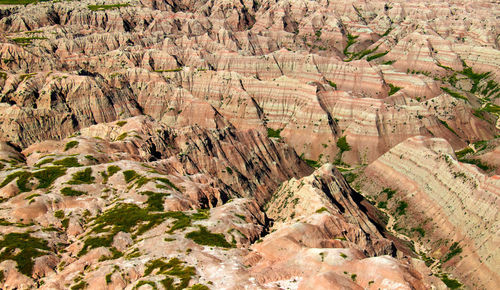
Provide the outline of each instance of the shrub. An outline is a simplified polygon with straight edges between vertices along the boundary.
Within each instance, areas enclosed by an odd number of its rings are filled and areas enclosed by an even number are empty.
[[[58,218],[59,219],[65,218],[64,217],[65,215],[63,210],[59,210],[55,212],[54,213],[54,217]]]

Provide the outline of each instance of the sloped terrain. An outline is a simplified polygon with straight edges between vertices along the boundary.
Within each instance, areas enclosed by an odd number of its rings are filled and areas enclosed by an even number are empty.
[[[494,289],[500,284],[498,207],[500,162],[498,152],[500,91],[499,8],[495,1],[354,1],[304,0],[254,1],[202,0],[64,1],[0,0],[0,267],[0,288],[93,289],[227,289],[408,289],[451,288]]]

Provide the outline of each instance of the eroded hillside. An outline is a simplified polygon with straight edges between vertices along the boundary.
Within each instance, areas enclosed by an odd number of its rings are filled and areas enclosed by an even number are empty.
[[[230,1],[148,0],[123,2],[0,0],[0,169],[0,284],[3,288],[90,289],[274,288],[293,289],[409,289],[450,288],[493,289],[500,284],[498,240],[499,152],[498,146],[500,95],[499,7],[494,1],[332,1],[328,0]]]

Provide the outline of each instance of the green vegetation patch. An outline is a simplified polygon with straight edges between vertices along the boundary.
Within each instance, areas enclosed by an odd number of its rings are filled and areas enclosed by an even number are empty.
[[[0,253],[0,262],[7,260],[14,260],[17,264],[17,269],[23,274],[31,278],[34,262],[34,258],[46,255],[49,249],[47,241],[39,238],[34,238],[28,233],[10,233],[3,236],[3,239],[0,243],[0,249],[4,249]]]
[[[310,167],[319,168],[321,165],[319,161],[308,159],[304,159],[304,160]]]
[[[181,190],[173,183],[167,178],[163,177],[158,177],[154,179],[158,181],[159,181],[167,185],[171,188],[177,191],[181,192]]]
[[[447,287],[451,289],[458,289],[462,287],[462,284],[457,280],[449,278],[447,274],[442,274],[440,277],[440,278]]]
[[[462,252],[462,248],[460,247],[458,242],[454,242],[450,248],[449,247],[449,251],[441,260],[441,262],[444,263],[448,261],[455,256],[461,253]]]
[[[11,40],[18,44],[22,46],[26,46],[30,44],[32,44],[33,40],[41,40],[48,39],[45,37],[41,37],[34,36],[30,37],[22,37],[12,38]],[[3,1],[0,1],[0,4],[2,4]]]
[[[39,189],[47,188],[51,186],[55,180],[62,176],[66,175],[66,169],[61,167],[56,166],[53,166],[49,167],[45,167],[44,169],[37,171],[33,173],[33,176],[39,180],[39,183],[37,187]]]
[[[39,167],[46,164],[51,163],[54,161],[54,158],[46,158],[44,159],[36,164],[35,163],[35,167]]]
[[[367,61],[371,61],[379,58],[384,56],[389,53],[389,51],[385,51],[385,52],[375,54],[367,57],[366,59]]]
[[[400,215],[404,215],[406,212],[407,206],[408,208],[408,203],[404,201],[399,201],[398,205],[396,209],[396,214]]]
[[[267,136],[270,138],[276,138],[281,139],[280,132],[281,134],[282,129],[279,129],[275,130],[271,128],[267,128]]]
[[[85,184],[89,184],[94,183],[95,179],[92,175],[92,170],[90,167],[80,171],[73,174],[72,175],[72,179],[67,183],[73,185]]]
[[[315,213],[329,212],[327,211],[329,210],[325,207],[321,207],[321,208],[315,211]]]
[[[0,5],[24,5],[41,2],[45,2],[46,1],[30,0],[0,0]]]
[[[227,242],[223,234],[213,233],[209,232],[206,228],[207,227],[199,226],[199,230],[198,231],[194,231],[187,234],[186,233],[186,238],[188,238],[192,240],[198,244],[203,245],[210,246],[214,246],[226,248],[230,248],[233,246]]]
[[[385,199],[390,200],[396,193],[396,191],[390,188],[384,188],[380,193],[380,194],[384,194],[384,192],[387,196],[387,198]]]
[[[336,144],[339,149],[342,153],[351,150],[351,146],[347,143],[346,136],[343,136],[338,139]]]
[[[143,209],[134,204],[126,204],[122,203],[105,212],[94,220],[94,227],[91,232],[97,234],[107,233],[103,236],[99,236],[89,237],[85,240],[83,248],[78,255],[80,256],[86,254],[90,249],[101,247],[110,247],[112,243],[114,235],[121,231],[129,233],[133,233],[133,238],[142,234],[153,227],[161,223],[171,213],[164,213],[158,214],[150,213],[148,209]]]
[[[460,162],[465,163],[472,164],[485,171],[489,171],[494,169],[489,165],[490,164],[485,163],[479,159],[474,159],[470,158],[472,159],[459,159]]]
[[[86,194],[86,193],[82,191],[74,190],[70,187],[66,187],[62,189],[61,190],[61,194],[63,194],[65,196],[80,196]]]
[[[146,269],[144,275],[145,277],[153,273],[156,275],[164,275],[167,277],[160,282],[167,289],[184,289],[188,286],[191,279],[196,273],[196,269],[191,266],[184,266],[184,262],[176,258],[172,258],[167,262],[161,259],[158,259],[150,261],[146,264]],[[174,281],[173,277],[176,277],[180,279],[180,282],[175,284],[173,283]]]
[[[126,123],[127,125],[127,121],[119,121],[115,124],[118,125],[119,127],[123,127]]]
[[[31,190],[32,189],[28,187],[29,180],[31,176],[31,173],[26,171],[16,171],[16,172],[9,174],[0,185],[0,189],[1,188],[5,186],[17,178],[17,182],[16,183],[21,193],[22,192],[26,192]]]
[[[468,98],[460,94],[449,89],[445,87],[441,87],[441,88],[444,92],[457,99],[459,99],[463,100],[467,102],[469,102]]]
[[[389,97],[390,96],[394,94],[400,90],[402,88],[400,87],[392,85],[394,84],[389,84],[390,89],[388,93]]]
[[[164,197],[171,195],[167,193],[166,193],[148,191],[142,192],[140,194],[149,196],[148,197],[147,203],[148,205],[147,209],[153,211],[163,211],[164,207],[163,203]]]
[[[454,134],[457,136],[459,136],[454,129],[453,129],[448,125],[446,121],[439,119],[438,119],[441,124],[442,124],[449,130]]]
[[[127,7],[131,5],[128,3],[119,3],[117,4],[99,5],[88,5],[88,9],[92,11],[103,11],[108,10],[121,8],[122,7]]]
[[[100,173],[103,178],[103,179],[102,183],[105,184],[107,183],[109,178],[121,170],[121,168],[117,166],[113,165],[109,166],[108,165],[107,171],[104,171]]]
[[[154,72],[162,73],[163,72],[178,72],[183,70],[183,67],[180,67],[172,69],[160,70],[154,70]]]
[[[65,151],[67,151],[78,146],[79,144],[79,142],[75,140],[68,142],[65,146],[64,152]]]
[[[472,153],[475,151],[472,148],[468,147],[465,148],[459,151],[456,151],[455,154],[459,159],[464,157],[466,155],[470,153]]]

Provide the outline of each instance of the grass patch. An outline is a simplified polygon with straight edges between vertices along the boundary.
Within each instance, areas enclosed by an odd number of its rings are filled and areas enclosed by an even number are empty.
[[[325,207],[321,207],[321,208],[315,211],[315,213],[329,212],[327,211],[329,210]]]
[[[491,166],[483,162],[479,159],[474,159],[470,158],[472,159],[459,159],[460,162],[465,163],[472,164],[485,171],[489,171],[493,169]]]
[[[129,183],[134,180],[140,177],[140,176],[136,171],[132,170],[125,170],[127,171],[123,171],[123,175],[126,183]]]
[[[440,278],[447,287],[451,289],[458,289],[462,287],[462,284],[457,280],[449,278],[447,274],[442,274],[440,277]]]
[[[16,183],[21,193],[22,192],[26,192],[31,190],[32,189],[28,187],[29,180],[32,174],[26,171],[16,171],[16,172],[9,174],[0,185],[0,189],[1,188],[5,186],[17,178],[17,179]]]
[[[53,162],[54,158],[46,158],[44,159],[36,164],[35,163],[35,167],[39,167],[46,164],[51,163]]]
[[[116,9],[123,7],[127,7],[131,5],[128,3],[119,3],[117,4],[99,5],[88,5],[88,9],[92,11],[102,11]]]
[[[280,132],[281,134],[282,129],[279,129],[275,130],[271,128],[267,128],[267,136],[270,138],[276,138],[281,139]]]
[[[380,194],[384,194],[384,192],[387,196],[387,198],[385,199],[390,200],[396,193],[396,191],[390,188],[384,188],[380,193]]]
[[[116,138],[116,141],[121,141],[123,140],[128,136],[127,132],[125,132],[123,133]]]
[[[122,203],[105,212],[94,220],[94,226],[91,232],[97,234],[106,233],[105,235],[89,237],[84,241],[84,245],[78,254],[78,256],[85,255],[90,249],[101,247],[110,247],[113,241],[114,235],[121,231],[128,233],[132,233],[134,239],[148,230],[163,222],[165,218],[175,215],[176,212],[163,213],[159,214],[150,213],[148,209],[143,209],[134,204],[126,204]]]
[[[442,90],[446,93],[455,98],[458,99],[465,100],[463,101],[469,102],[468,98],[456,92],[452,91],[449,89],[445,87],[441,87],[441,91]]]
[[[304,159],[305,162],[311,167],[315,168],[319,168],[321,165],[319,161],[308,159]]]
[[[395,86],[391,84],[388,84],[390,88],[389,92],[388,93],[389,97],[390,96],[394,94],[400,90],[401,88],[402,87]]]
[[[123,127],[126,123],[127,125],[127,121],[119,121],[115,124],[118,125],[119,127]]]
[[[66,169],[61,167],[52,166],[50,167],[46,167],[42,170],[34,172],[33,176],[39,180],[39,183],[37,187],[38,189],[42,189],[50,187],[56,179],[66,174]]]
[[[347,143],[346,136],[343,136],[338,139],[336,144],[340,151],[340,152],[344,153],[343,152],[349,151],[351,150],[351,146]]]
[[[233,246],[227,242],[223,234],[213,233],[209,232],[204,226],[199,226],[199,230],[188,233],[185,237],[190,239],[197,243],[197,244],[209,246],[214,246],[226,248],[230,248]]]
[[[146,264],[146,269],[143,276],[147,276],[153,273],[156,275],[164,275],[167,277],[159,282],[167,289],[184,289],[188,286],[191,279],[196,273],[196,269],[191,266],[184,266],[184,262],[176,258],[173,258],[166,262],[161,259],[158,259],[150,261]],[[180,282],[175,284],[173,283],[174,281],[173,277],[176,277],[180,279]]]
[[[69,141],[71,142],[66,143],[64,151],[67,151],[78,146],[79,144],[79,142],[75,140],[73,141]]]
[[[171,194],[167,194],[158,192],[146,191],[147,192],[142,192],[139,194],[143,195],[147,195],[148,199],[146,203],[148,204],[147,209],[153,211],[163,211],[164,209],[163,203],[164,197],[165,197]]]
[[[396,209],[396,214],[401,215],[402,215],[406,214],[406,210],[408,206],[408,203],[404,201],[399,201],[398,206]]]
[[[101,172],[101,174],[103,178],[103,184],[106,184],[109,178],[121,170],[121,168],[117,166],[113,165],[109,166],[108,165],[107,172]]]
[[[167,178],[163,177],[158,177],[154,179],[156,180],[166,184],[167,185],[173,189],[179,192],[181,192],[181,190]]]
[[[89,184],[93,183],[95,179],[92,175],[92,170],[90,167],[80,171],[73,174],[72,175],[72,179],[67,183],[73,185],[85,184]]]
[[[53,162],[54,165],[59,165],[67,167],[80,167],[83,165],[79,163],[77,158],[75,157],[66,157],[66,158],[59,160]]]
[[[63,210],[59,210],[55,212],[54,213],[54,217],[58,218],[59,219],[65,218],[64,217],[65,215]]]
[[[412,228],[411,230],[412,232],[416,232],[422,237],[426,236],[425,235],[425,231],[422,227],[418,227],[416,228]]]
[[[438,119],[441,124],[442,124],[449,130],[454,134],[457,136],[459,136],[454,129],[453,129],[448,125],[446,121],[439,119]]]
[[[464,157],[466,155],[470,153],[472,153],[475,151],[472,148],[468,147],[467,147],[463,149],[455,152],[456,157],[460,159]]]
[[[34,264],[34,258],[45,255],[49,249],[47,241],[37,238],[32,237],[29,233],[10,233],[3,236],[3,239],[0,243],[0,249],[3,249],[0,255],[0,261],[2,262],[6,260],[14,260],[17,264],[17,268],[19,272],[29,277],[31,277]]]
[[[385,51],[385,52],[375,54],[367,57],[366,59],[367,61],[371,61],[379,58],[384,56],[389,53],[389,51]]]
[[[32,44],[33,40],[41,40],[48,39],[45,37],[41,37],[34,36],[30,37],[22,37],[12,38],[11,40],[15,42],[17,44],[22,46],[26,46]],[[1,2],[0,0],[0,4],[2,4]]]
[[[444,263],[448,261],[455,256],[461,253],[462,252],[462,248],[460,247],[458,242],[454,242],[450,248],[449,247],[449,252],[441,259],[442,263]]]
[[[86,193],[82,191],[74,190],[70,187],[66,187],[60,190],[61,194],[63,194],[65,196],[80,196],[86,194]]]
[[[154,72],[162,73],[163,72],[178,72],[183,70],[183,67],[179,67],[174,69],[158,70],[154,70]]]

